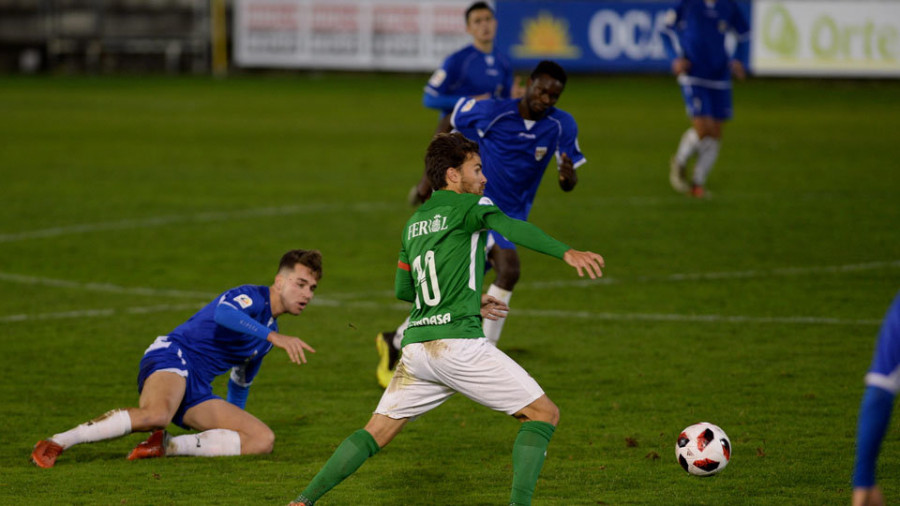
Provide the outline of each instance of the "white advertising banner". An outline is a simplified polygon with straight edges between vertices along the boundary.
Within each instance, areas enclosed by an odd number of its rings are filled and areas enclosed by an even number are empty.
[[[753,4],[753,18],[752,69],[759,75],[802,75],[879,77],[900,76],[900,1],[809,0],[756,0]]]
[[[467,0],[234,0],[234,59],[238,66],[249,67],[325,68],[330,69],[423,71],[431,71],[440,66],[445,56],[471,42],[465,31],[464,13],[471,1]]]

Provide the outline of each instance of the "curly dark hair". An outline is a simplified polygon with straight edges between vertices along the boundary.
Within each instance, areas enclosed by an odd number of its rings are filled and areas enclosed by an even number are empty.
[[[479,154],[478,144],[468,139],[458,132],[452,133],[441,133],[436,135],[427,148],[425,159],[426,174],[433,190],[443,189],[447,186],[446,173],[450,167],[460,168],[471,153]]]

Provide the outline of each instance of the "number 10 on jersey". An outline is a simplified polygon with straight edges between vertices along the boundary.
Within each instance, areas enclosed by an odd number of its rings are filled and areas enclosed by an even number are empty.
[[[429,306],[433,307],[439,304],[441,299],[440,289],[437,276],[434,251],[429,249],[424,255],[417,256],[413,261],[412,265],[413,271],[420,296],[416,301],[417,309],[421,308],[419,298]]]

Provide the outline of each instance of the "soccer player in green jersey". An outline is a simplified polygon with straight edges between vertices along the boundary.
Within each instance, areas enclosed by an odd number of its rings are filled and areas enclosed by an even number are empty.
[[[482,196],[486,181],[482,172],[478,145],[458,133],[437,135],[428,147],[425,160],[427,174],[435,192],[412,216],[403,229],[395,287],[398,298],[413,303],[409,327],[403,338],[403,352],[396,371],[368,424],[345,439],[301,494],[290,504],[309,506],[359,468],[369,458],[390,442],[408,422],[436,407],[457,392],[489,408],[511,415],[523,422],[513,445],[513,480],[510,504],[530,505],[549,441],[559,420],[559,409],[524,369],[485,339],[481,319],[481,291],[485,259],[484,248],[488,229],[496,230],[517,244],[556,257],[593,279],[602,275],[603,259],[598,253],[574,250],[529,223],[509,218],[487,198]]]

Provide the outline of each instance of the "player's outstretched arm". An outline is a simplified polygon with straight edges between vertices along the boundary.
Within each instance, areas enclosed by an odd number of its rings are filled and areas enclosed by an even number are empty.
[[[305,355],[304,350],[315,353],[314,349],[303,341],[298,338],[281,334],[272,330],[268,335],[267,340],[275,346],[285,350],[293,363],[300,364],[307,362]]]
[[[576,171],[573,163],[570,157],[566,153],[562,153],[560,162],[558,166],[559,170],[559,184],[561,189],[566,192],[573,190],[576,185],[578,180]]]
[[[494,297],[487,294],[483,294],[481,300],[481,314],[482,318],[492,320],[498,320],[506,317],[509,310],[508,305],[502,301]]]
[[[601,277],[602,273],[601,269],[605,266],[604,260],[601,255],[588,251],[581,251],[570,249],[564,255],[563,260],[568,264],[576,269],[580,277],[584,277],[585,271],[591,279],[595,279]]]

